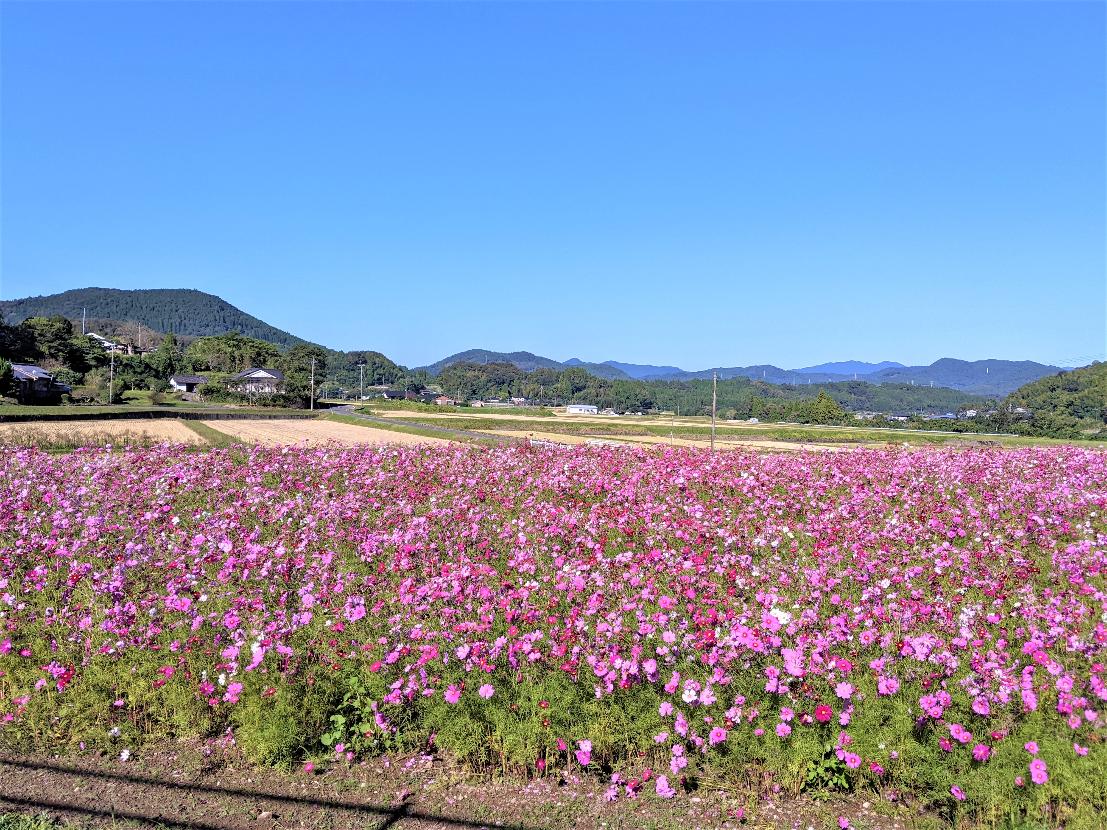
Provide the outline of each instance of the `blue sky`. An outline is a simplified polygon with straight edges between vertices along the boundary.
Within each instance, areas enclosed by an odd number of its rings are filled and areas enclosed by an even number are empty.
[[[1033,359],[1070,366],[1106,357],[1105,6],[1095,2],[634,3],[2,3],[2,296],[10,298],[80,287],[191,287],[211,292],[281,328],[337,348],[375,348],[410,366],[467,348],[524,349],[554,357],[675,364],[688,369],[767,362],[790,368],[839,358],[928,363],[940,357]]]

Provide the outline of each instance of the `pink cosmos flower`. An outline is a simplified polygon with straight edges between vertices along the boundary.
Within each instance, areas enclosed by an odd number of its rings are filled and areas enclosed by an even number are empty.
[[[664,774],[657,777],[655,784],[656,791],[658,796],[668,799],[675,796],[676,792],[671,786],[668,779]]]
[[[814,714],[815,719],[821,723],[826,723],[830,721],[833,716],[833,710],[829,706],[822,704],[815,707]]]
[[[838,698],[845,700],[849,700],[855,691],[853,685],[847,682],[839,682],[835,687],[835,693]]]
[[[978,743],[974,747],[972,753],[974,759],[978,762],[984,762],[988,760],[991,754],[991,749],[988,745]]]
[[[725,741],[727,737],[727,733],[726,729],[719,727],[714,727],[709,734],[709,743],[712,745],[716,745]]]
[[[459,702],[461,695],[461,689],[457,686],[452,684],[444,691],[444,698],[448,704],[456,704]]]
[[[1030,741],[1024,744],[1024,749],[1032,755],[1036,755],[1039,751],[1039,747],[1035,741]]]
[[[778,737],[784,738],[790,735],[792,731],[792,727],[788,724],[780,721],[775,728],[775,732]]]
[[[1029,767],[1031,778],[1034,784],[1041,785],[1047,783],[1049,779],[1047,767],[1046,763],[1040,758],[1035,758],[1030,763]]]
[[[587,766],[590,762],[591,758],[592,743],[588,740],[582,740],[578,742],[578,749],[574,752],[577,762],[583,766]]]
[[[954,785],[950,788],[950,792],[953,796],[953,797],[959,801],[965,800],[965,794],[959,786]]]
[[[478,691],[479,696],[486,700],[492,698],[495,692],[495,690],[493,686],[488,683],[481,685]]]

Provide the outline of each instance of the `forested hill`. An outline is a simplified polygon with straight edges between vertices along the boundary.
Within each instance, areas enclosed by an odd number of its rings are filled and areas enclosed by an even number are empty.
[[[1048,434],[1067,435],[1069,431],[1107,430],[1107,362],[1096,362],[1091,365],[1039,379],[1016,390],[1005,401],[1006,409],[1021,407],[1029,410],[1036,425]]]
[[[432,377],[438,375],[447,367],[461,363],[471,363],[481,365],[497,363],[508,363],[527,373],[542,368],[561,370],[567,367],[579,366],[596,377],[611,379],[628,379],[628,375],[614,365],[590,363],[574,359],[564,363],[525,351],[507,352],[498,352],[482,349],[472,349],[446,357],[429,366],[419,367]]]
[[[197,337],[215,335],[236,331],[245,336],[285,347],[305,343],[301,338],[273,326],[239,309],[217,296],[191,289],[147,289],[127,290],[93,287],[67,291],[59,294],[4,301],[0,301],[0,315],[7,324],[17,324],[30,317],[48,317],[58,315],[80,321],[83,311],[87,317],[139,323],[159,332]]]

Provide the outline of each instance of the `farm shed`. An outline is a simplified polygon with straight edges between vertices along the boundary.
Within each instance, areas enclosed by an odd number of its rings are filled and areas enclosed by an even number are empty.
[[[192,393],[196,391],[197,387],[208,383],[207,378],[196,375],[177,374],[170,377],[169,383],[173,390],[179,392]]]

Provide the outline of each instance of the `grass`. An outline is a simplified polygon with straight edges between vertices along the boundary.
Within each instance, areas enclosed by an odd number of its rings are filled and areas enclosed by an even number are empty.
[[[1079,442],[1048,438],[887,429],[843,426],[763,424],[743,426],[724,424],[717,427],[716,434],[719,439],[766,440],[806,443],[845,443],[958,445],[986,443],[1012,447],[1076,444],[1097,447],[1107,446],[1103,441]],[[533,422],[472,417],[468,418],[451,418],[447,423],[459,429],[478,431],[541,431],[584,436],[651,436],[703,440],[711,435],[710,425],[668,424],[662,417],[651,423],[613,420],[605,423],[553,419],[538,426]],[[415,413],[409,420],[427,423],[444,423]]]
[[[546,407],[478,407],[442,406],[415,401],[396,401],[381,399],[374,399],[369,402],[360,402],[357,410],[371,414],[387,411],[400,411],[459,414],[476,413],[482,414],[525,415],[531,417],[554,418],[556,413]]]
[[[192,420],[182,420],[183,425],[205,440],[211,447],[226,448],[244,443],[240,438],[220,431],[203,422]]]
[[[1,813],[0,818],[0,830],[58,830],[62,825],[57,824],[47,815],[32,816],[14,813]]]
[[[180,402],[173,406],[153,405],[144,405],[140,403],[127,403],[111,405],[68,405],[46,406],[0,404],[0,421],[42,421],[91,419],[98,415],[122,417],[186,417],[209,414],[239,413],[243,414],[258,413],[270,416],[312,417],[307,410],[300,409],[257,407],[234,407],[216,404],[199,404]]]
[[[106,446],[151,447],[165,442],[164,438],[151,436],[144,432],[138,435],[122,435],[106,430],[98,432],[82,431],[61,432],[40,430],[31,425],[13,430],[0,436],[0,447],[10,447],[31,448],[50,453],[67,453],[81,448]]]
[[[337,414],[328,414],[323,416],[323,420],[419,436],[424,437],[451,440],[462,442],[478,444],[493,444],[498,442],[491,438],[485,440],[459,434],[452,429],[447,428],[439,429],[425,429],[399,424],[370,421],[352,416]]]

